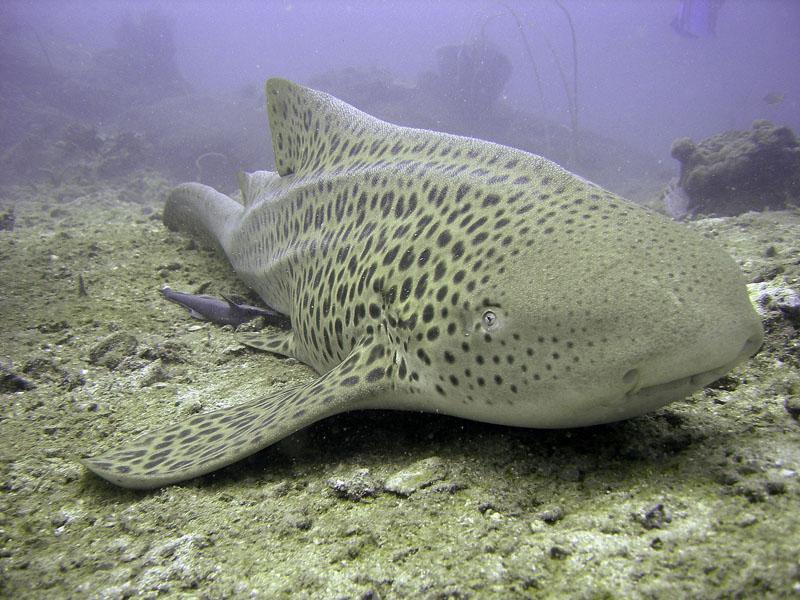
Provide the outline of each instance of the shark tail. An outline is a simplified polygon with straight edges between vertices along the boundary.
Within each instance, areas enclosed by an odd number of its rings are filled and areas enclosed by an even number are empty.
[[[242,215],[244,207],[228,196],[219,192],[208,186],[197,183],[186,183],[175,188],[169,195],[164,209],[163,222],[171,230],[186,232],[194,237],[213,244],[228,252],[232,232]]]

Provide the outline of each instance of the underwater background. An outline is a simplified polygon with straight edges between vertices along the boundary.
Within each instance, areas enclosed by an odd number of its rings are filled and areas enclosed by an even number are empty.
[[[797,331],[800,326],[800,68],[800,4],[789,0],[538,0],[506,2],[297,2],[2,2],[0,13],[0,598],[266,598],[789,597],[800,594],[800,381]],[[575,173],[715,239],[739,262],[765,327],[766,342],[758,355],[706,389],[643,418],[582,429],[546,431],[508,428],[424,413],[360,412],[330,417],[223,471],[151,493],[118,489],[88,474],[78,461],[140,432],[233,402],[252,400],[268,388],[314,378],[302,363],[248,350],[234,339],[232,329],[194,320],[159,295],[161,286],[217,296],[236,294],[258,303],[221,257],[161,225],[165,196],[176,183],[195,180],[235,194],[237,170],[274,169],[264,103],[264,80],[278,76],[325,91],[389,122],[486,139],[543,155]]]

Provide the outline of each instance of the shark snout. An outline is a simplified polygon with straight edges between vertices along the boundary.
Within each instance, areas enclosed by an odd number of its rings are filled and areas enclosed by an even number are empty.
[[[626,396],[632,397],[649,388],[661,388],[665,390],[670,387],[678,389],[697,388],[707,385],[723,375],[736,365],[753,356],[760,348],[763,342],[763,329],[758,318],[748,318],[745,324],[737,328],[731,328],[716,335],[702,338],[693,346],[678,347],[623,370],[620,383],[627,388]]]

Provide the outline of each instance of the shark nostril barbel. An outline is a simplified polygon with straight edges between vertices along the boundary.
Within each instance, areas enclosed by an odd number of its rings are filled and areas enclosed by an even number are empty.
[[[752,355],[758,351],[763,343],[763,334],[758,334],[750,337],[746,340],[742,347],[740,354],[748,357]]]
[[[639,377],[639,369],[630,369],[623,375],[622,380],[626,385],[633,385],[638,381]]]

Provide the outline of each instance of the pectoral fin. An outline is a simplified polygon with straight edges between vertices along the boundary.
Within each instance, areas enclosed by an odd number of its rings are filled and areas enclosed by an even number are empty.
[[[313,382],[290,386],[249,403],[195,416],[182,423],[142,435],[133,442],[98,457],[82,460],[86,467],[106,480],[126,488],[149,489],[179,482],[211,472],[242,459],[312,423],[337,413],[369,406],[371,400],[384,386],[383,369],[370,362],[370,344],[356,348],[342,363]]]

